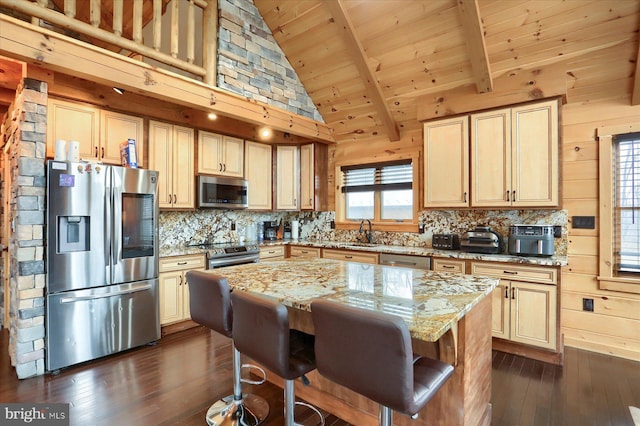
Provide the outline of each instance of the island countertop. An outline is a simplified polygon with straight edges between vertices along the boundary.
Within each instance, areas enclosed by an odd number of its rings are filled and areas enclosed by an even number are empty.
[[[323,298],[362,308],[386,312],[400,316],[405,320],[414,339],[430,342],[437,341],[468,312],[496,287],[500,280],[493,278],[422,270],[324,259],[312,259],[301,258],[226,267],[222,270],[209,270],[209,272],[226,277],[231,287],[268,296],[287,306],[309,312],[312,299]]]

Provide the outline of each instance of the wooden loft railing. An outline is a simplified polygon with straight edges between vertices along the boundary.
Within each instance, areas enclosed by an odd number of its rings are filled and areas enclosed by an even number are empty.
[[[76,18],[77,0],[63,0],[62,12],[49,8],[49,4],[56,4],[47,0],[0,0],[0,5],[31,17],[33,25],[40,25],[40,20],[48,22],[52,25],[73,31],[95,40],[126,50],[163,63],[202,78],[205,84],[215,85],[217,38],[217,0],[187,0],[186,28],[180,28],[179,1],[170,2],[172,10],[170,30],[170,52],[161,52],[162,19],[163,9],[169,0],[152,0],[153,10],[150,24],[153,32],[151,48],[143,43],[143,29],[145,25],[143,11],[144,3],[151,0],[112,0],[112,20],[111,31],[107,30],[102,20],[103,13],[101,0],[81,0],[83,8],[89,3],[89,16],[88,23]],[[194,65],[196,37],[201,37],[203,65]],[[186,34],[186,61],[179,59],[179,38],[181,34]],[[123,21],[131,19],[132,32],[131,40],[123,35]],[[195,24],[196,7],[202,9],[202,31],[198,31]],[[133,5],[132,15],[123,13],[125,3]]]

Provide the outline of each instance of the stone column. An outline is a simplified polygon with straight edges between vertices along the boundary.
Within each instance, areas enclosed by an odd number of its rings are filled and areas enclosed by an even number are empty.
[[[12,232],[9,239],[10,273],[10,344],[9,351],[19,379],[44,374],[44,343],[45,333],[44,310],[45,282],[44,239],[46,182],[45,175],[47,99],[47,83],[26,78],[18,89],[11,113],[12,119],[11,124],[5,132],[10,146],[8,153],[11,164],[11,199],[9,212],[12,225]]]

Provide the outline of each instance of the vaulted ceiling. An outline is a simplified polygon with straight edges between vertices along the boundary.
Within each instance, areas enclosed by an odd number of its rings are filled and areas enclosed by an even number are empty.
[[[471,93],[487,93],[499,89],[504,75],[547,67],[627,43],[637,43],[640,2],[631,0],[367,0],[255,0],[255,4],[328,125],[333,128],[337,142],[372,139],[387,135],[391,141],[399,139],[406,132],[420,129],[418,118],[419,103],[425,100],[437,104],[442,94],[465,87]],[[547,95],[539,90],[531,92],[532,99]],[[568,70],[564,69],[558,75],[562,80]],[[619,58],[626,63],[633,58]]]

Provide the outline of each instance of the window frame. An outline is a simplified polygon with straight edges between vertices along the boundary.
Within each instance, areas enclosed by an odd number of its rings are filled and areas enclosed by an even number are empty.
[[[413,210],[412,219],[399,222],[391,220],[386,220],[382,221],[378,219],[372,220],[372,229],[380,231],[401,232],[418,232],[419,194],[420,196],[420,157],[419,153],[403,153],[391,155],[383,160],[379,158],[361,158],[354,161],[344,161],[335,164],[335,172],[336,182],[335,189],[336,211],[336,230],[358,230],[360,225],[360,220],[352,220],[346,219],[346,194],[342,192],[343,183],[342,180],[342,167],[365,165],[366,164],[383,164],[396,161],[407,160],[411,160],[412,166],[412,174]],[[381,206],[380,191],[375,191],[374,196],[374,215],[379,214]]]
[[[640,276],[634,273],[626,274],[617,272],[615,264],[615,244],[614,240],[616,211],[614,207],[616,203],[615,180],[616,180],[614,164],[615,164],[614,136],[623,134],[640,132],[640,123],[631,123],[633,124],[600,127],[596,129],[598,143],[599,159],[599,249],[598,277],[599,289],[629,293],[640,294]]]

